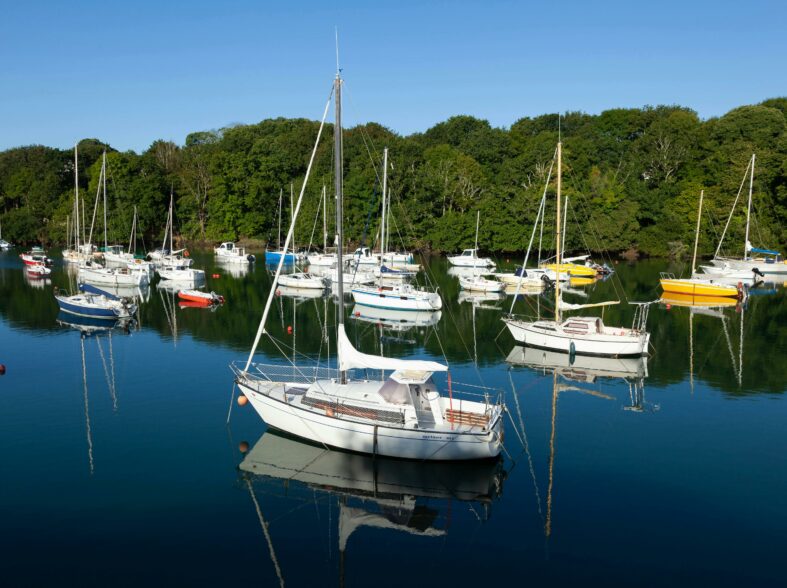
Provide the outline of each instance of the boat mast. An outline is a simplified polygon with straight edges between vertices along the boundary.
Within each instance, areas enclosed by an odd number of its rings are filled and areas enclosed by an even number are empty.
[[[294,203],[293,188],[293,184],[291,181],[290,190],[290,201],[291,223],[295,222],[294,221]],[[294,259],[297,259],[296,252],[295,236],[293,231],[292,248]]]
[[[563,217],[563,223],[562,230],[563,232],[561,246],[561,250],[565,252],[566,229],[567,223],[568,211],[569,199],[567,195],[564,202]]]
[[[386,218],[387,209],[386,205],[387,187],[388,147],[384,148],[383,161],[384,172],[383,174],[382,197],[382,210],[381,227],[380,250],[381,254],[380,263],[382,266],[385,253]]]
[[[75,240],[77,255],[77,260],[79,260],[81,252],[80,253],[79,234],[80,227],[79,210],[79,201],[78,178],[78,144],[75,144],[74,151],[75,182],[75,209],[76,213],[75,236]]]
[[[557,191],[556,228],[556,269],[555,292],[555,321],[560,323],[560,286],[561,242],[561,199],[562,177],[562,143],[558,141],[557,148]]]
[[[323,248],[323,253],[325,253],[327,249],[327,198],[326,187],[324,184],[323,189],[323,235],[324,239]]]
[[[755,164],[755,154],[752,154],[751,163],[750,179],[748,203],[744,247],[744,252],[743,261],[747,259],[749,251],[749,239],[750,219],[752,202],[754,170]]]
[[[337,329],[343,329],[344,323],[343,254],[343,165],[341,114],[341,86],[342,82],[338,68],[334,84],[335,112],[334,139],[334,152],[335,156],[334,173],[336,200],[336,218],[338,239],[337,248],[338,284],[337,282],[338,306]],[[340,383],[346,383],[346,371],[340,370]]]
[[[174,214],[173,209],[174,193],[171,188],[171,195],[169,215],[170,221],[169,220],[170,230],[170,255],[172,255],[174,250]]]
[[[106,151],[104,151],[102,159],[102,167],[103,189],[103,212],[104,234],[104,249],[106,252],[108,246],[107,231],[107,203],[106,180]]]
[[[278,238],[277,245],[279,250],[281,250],[281,232],[282,210],[283,192],[283,188],[280,188],[279,204],[278,217]]]
[[[692,260],[691,273],[691,277],[693,277],[695,273],[696,269],[696,260],[698,247],[699,233],[701,221],[701,215],[703,202],[704,190],[701,191],[699,202],[698,214],[695,235],[695,241],[693,255]]]

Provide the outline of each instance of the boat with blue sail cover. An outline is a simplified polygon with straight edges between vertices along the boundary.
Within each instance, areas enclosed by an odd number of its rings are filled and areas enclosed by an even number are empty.
[[[119,298],[107,292],[89,284],[80,284],[81,293],[70,295],[61,294],[56,291],[55,296],[61,311],[78,316],[109,320],[116,320],[120,318],[130,318],[136,311],[136,304],[126,299]]]

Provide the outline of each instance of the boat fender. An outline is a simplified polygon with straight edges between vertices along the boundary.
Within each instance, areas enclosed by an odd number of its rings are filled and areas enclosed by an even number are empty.
[[[576,351],[575,344],[572,340],[570,343],[569,350],[569,355],[571,359],[572,364],[573,362],[573,358],[576,354]]]

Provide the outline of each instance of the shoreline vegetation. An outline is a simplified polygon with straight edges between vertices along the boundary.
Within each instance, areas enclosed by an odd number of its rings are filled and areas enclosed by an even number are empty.
[[[564,169],[564,192],[568,198],[566,250],[608,254],[683,257],[693,239],[698,194],[705,189],[700,255],[712,255],[752,153],[757,153],[751,243],[781,250],[787,245],[787,98],[782,97],[735,109],[720,117],[703,120],[686,107],[666,106],[608,110],[596,115],[573,112],[520,119],[508,128],[496,128],[472,116],[455,116],[421,133],[401,136],[373,122],[345,130],[345,223],[347,239],[356,244],[374,245],[378,231],[382,148],[389,147],[391,164],[388,177],[392,198],[391,243],[412,250],[437,253],[457,251],[473,245],[476,211],[481,211],[479,249],[502,256],[516,256],[526,248],[559,133],[570,165]],[[298,196],[318,121],[280,118],[187,135],[184,145],[158,140],[142,153],[120,152],[94,138],[79,141],[79,182],[86,227],[90,228],[103,150],[107,151],[108,230],[110,243],[127,244],[135,204],[139,212],[140,245],[147,251],[161,245],[171,189],[176,199],[176,231],[184,242],[200,248],[231,239],[259,248],[277,245],[280,197],[283,204],[282,233],[289,227],[290,185]],[[34,145],[0,151],[0,220],[3,238],[19,245],[39,243],[49,246],[66,244],[66,221],[73,204],[73,151]],[[328,234],[333,235],[332,126],[327,124],[296,230],[296,247],[322,244],[321,190],[328,186]],[[744,208],[739,205],[725,240],[731,252],[743,251]],[[549,250],[554,239],[548,209],[542,248]],[[103,232],[100,208],[93,236]]]

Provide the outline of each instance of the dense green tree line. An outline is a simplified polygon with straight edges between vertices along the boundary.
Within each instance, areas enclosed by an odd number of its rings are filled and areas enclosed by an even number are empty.
[[[344,131],[346,237],[372,243],[378,233],[382,148],[390,148],[389,183],[393,197],[392,242],[414,248],[453,251],[473,244],[476,211],[481,210],[480,246],[487,251],[506,253],[525,249],[559,136],[564,143],[564,193],[569,197],[567,249],[617,252],[633,248],[654,256],[690,250],[700,188],[706,190],[701,251],[712,252],[740,185],[750,155],[756,152],[752,238],[756,246],[783,247],[787,244],[787,98],[776,98],[704,121],[689,109],[671,106],[608,110],[596,116],[577,112],[520,119],[508,129],[494,128],[486,121],[467,116],[456,116],[419,134],[400,136],[373,122]],[[170,190],[176,198],[176,229],[188,241],[215,241],[244,238],[272,242],[277,238],[279,197],[283,193],[285,229],[288,223],[291,185],[297,199],[319,123],[303,119],[278,119],[189,135],[183,146],[157,140],[144,153],[120,152],[92,138],[79,143],[79,183],[90,225],[103,151],[107,150],[109,240],[123,243],[129,234],[134,204],[140,212],[139,228],[149,249],[162,238]],[[0,152],[0,218],[5,239],[20,243],[65,243],[67,216],[72,212],[74,183],[73,152],[32,145]],[[332,196],[332,128],[328,126],[318,152],[297,229],[297,243],[321,242],[320,193],[324,184]],[[730,228],[729,251],[742,250],[745,206],[739,206]],[[333,199],[329,197],[329,216],[333,215]],[[551,227],[544,234],[548,243]]]

